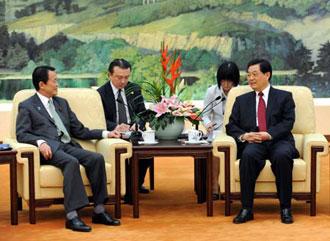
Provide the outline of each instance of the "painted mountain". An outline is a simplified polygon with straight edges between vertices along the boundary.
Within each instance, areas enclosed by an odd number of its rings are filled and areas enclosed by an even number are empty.
[[[257,57],[267,58],[272,63],[274,70],[273,84],[285,84],[305,85],[311,88],[315,97],[326,97],[330,95],[330,0],[213,0],[58,0],[9,0],[0,2],[0,99],[10,99],[18,89],[31,87],[30,75],[35,65],[46,64],[55,66],[61,78],[61,86],[72,86],[83,87],[102,84],[106,80],[105,73],[110,60],[118,57],[127,59],[133,66],[132,81],[141,83],[150,80],[156,80],[160,78],[159,50],[161,41],[165,41],[169,48],[180,52],[183,60],[182,76],[189,87],[184,94],[184,98],[202,99],[208,86],[215,83],[215,73],[218,65],[225,60],[235,61],[242,71],[241,83],[245,83],[245,66],[250,59]]]

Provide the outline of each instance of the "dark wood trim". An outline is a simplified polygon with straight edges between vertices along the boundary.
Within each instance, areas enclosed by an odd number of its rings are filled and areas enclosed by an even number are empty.
[[[317,171],[317,152],[323,152],[324,148],[321,146],[313,146],[311,149],[312,154],[311,155],[311,171],[310,175],[311,177],[310,188],[310,192],[305,193],[297,192],[292,194],[292,197],[297,200],[305,201],[310,204],[310,216],[316,216],[316,181],[317,175],[316,177]],[[225,200],[225,216],[229,216],[231,211],[231,204],[232,200],[240,200],[240,193],[230,193],[230,186],[231,182],[230,177],[230,147],[218,147],[218,151],[224,153],[225,160],[225,192],[221,195]],[[277,193],[255,193],[255,198],[277,198]]]
[[[121,154],[126,153],[127,153],[127,148],[119,148],[115,150],[115,217],[117,218],[121,218],[121,164],[120,160]]]
[[[152,159],[151,164],[149,168],[149,176],[150,190],[153,191],[154,191],[154,159],[153,161]]]
[[[310,185],[311,193],[310,214],[311,216],[315,216],[316,214],[316,185],[317,161],[317,152],[323,152],[324,148],[321,146],[313,146],[311,150],[312,154],[311,155],[311,187]]]
[[[17,192],[17,158],[16,160],[17,151],[13,150],[9,150],[11,151],[1,151],[0,154],[0,164],[9,164],[10,176],[10,203],[11,223],[13,225],[17,225],[18,223],[18,205],[17,201],[18,197]]]
[[[29,186],[29,203],[28,201],[29,207],[29,218],[30,224],[36,224],[36,210],[35,189],[35,183],[34,164],[34,153],[32,152],[24,152],[26,153],[22,153],[21,156],[23,158],[27,158],[28,160]]]
[[[330,135],[324,135],[328,142],[330,142]]]
[[[230,187],[231,183],[230,164],[230,147],[218,147],[218,151],[224,153],[224,158],[225,158],[224,162],[225,174],[225,216],[230,216],[231,211],[231,207],[230,202],[231,204],[230,195],[231,189]]]

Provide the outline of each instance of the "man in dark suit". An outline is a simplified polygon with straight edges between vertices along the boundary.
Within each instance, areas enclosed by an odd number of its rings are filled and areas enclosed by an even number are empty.
[[[146,109],[144,103],[144,99],[141,93],[140,87],[136,84],[128,81],[131,73],[131,67],[130,63],[123,59],[115,59],[110,64],[108,68],[108,75],[109,81],[98,89],[98,91],[101,97],[104,109],[107,124],[107,128],[109,131],[116,130],[123,133],[129,131],[135,130],[136,126],[133,123],[137,122],[139,129],[144,130],[145,128],[145,123],[141,117],[141,115]],[[152,163],[152,159],[146,159],[139,162],[139,193],[149,193],[149,190],[143,186],[145,176],[148,168]]]
[[[291,213],[292,179],[293,159],[299,155],[296,149],[293,137],[291,133],[295,119],[295,104],[291,93],[271,87],[270,82],[272,74],[272,69],[270,64],[267,60],[261,59],[256,59],[249,62],[247,69],[247,77],[249,85],[254,91],[247,93],[237,97],[233,107],[229,122],[226,126],[226,130],[227,134],[235,138],[238,148],[238,157],[240,160],[240,164],[239,168],[240,172],[241,198],[242,208],[239,213],[232,221],[237,224],[243,223],[253,219],[253,202],[256,179],[265,165],[265,160],[269,159],[271,163],[271,167],[276,179],[276,184],[281,210],[281,221],[286,224],[293,223],[293,218]]]
[[[106,183],[105,161],[102,155],[97,153],[85,150],[76,142],[71,138],[86,139],[118,138],[121,135],[116,131],[111,132],[104,130],[90,130],[82,124],[71,110],[68,102],[64,99],[56,96],[58,88],[57,77],[54,67],[47,66],[38,66],[33,72],[32,76],[33,84],[37,92],[36,94],[19,104],[19,108],[16,125],[16,133],[18,142],[28,143],[39,147],[41,164],[46,164],[55,166],[61,169],[64,177],[64,183],[63,187],[64,197],[64,204],[66,215],[66,228],[76,231],[88,232],[91,231],[91,227],[85,224],[79,217],[77,211],[90,203],[85,190],[80,172],[79,164],[84,166],[93,191],[94,209],[92,218],[92,222],[108,225],[120,225],[120,221],[112,218],[105,210],[104,204],[108,198]]]

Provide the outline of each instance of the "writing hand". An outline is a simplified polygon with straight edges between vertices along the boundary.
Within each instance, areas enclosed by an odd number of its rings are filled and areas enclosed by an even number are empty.
[[[121,136],[120,132],[115,130],[111,131],[110,131],[108,135],[108,138],[120,138]]]

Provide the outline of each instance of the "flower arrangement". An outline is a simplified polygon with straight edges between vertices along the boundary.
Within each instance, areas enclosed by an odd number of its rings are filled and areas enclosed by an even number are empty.
[[[181,57],[176,51],[171,55],[168,50],[168,46],[162,41],[160,53],[161,55],[160,61],[162,70],[161,77],[162,81],[154,81],[147,83],[145,90],[151,96],[153,96],[153,105],[149,106],[149,111],[148,120],[151,126],[157,130],[160,128],[164,129],[169,124],[173,123],[176,118],[186,118],[194,124],[198,124],[201,119],[199,116],[200,110],[191,103],[181,101],[178,96],[184,89],[184,80],[180,80],[182,62]]]

